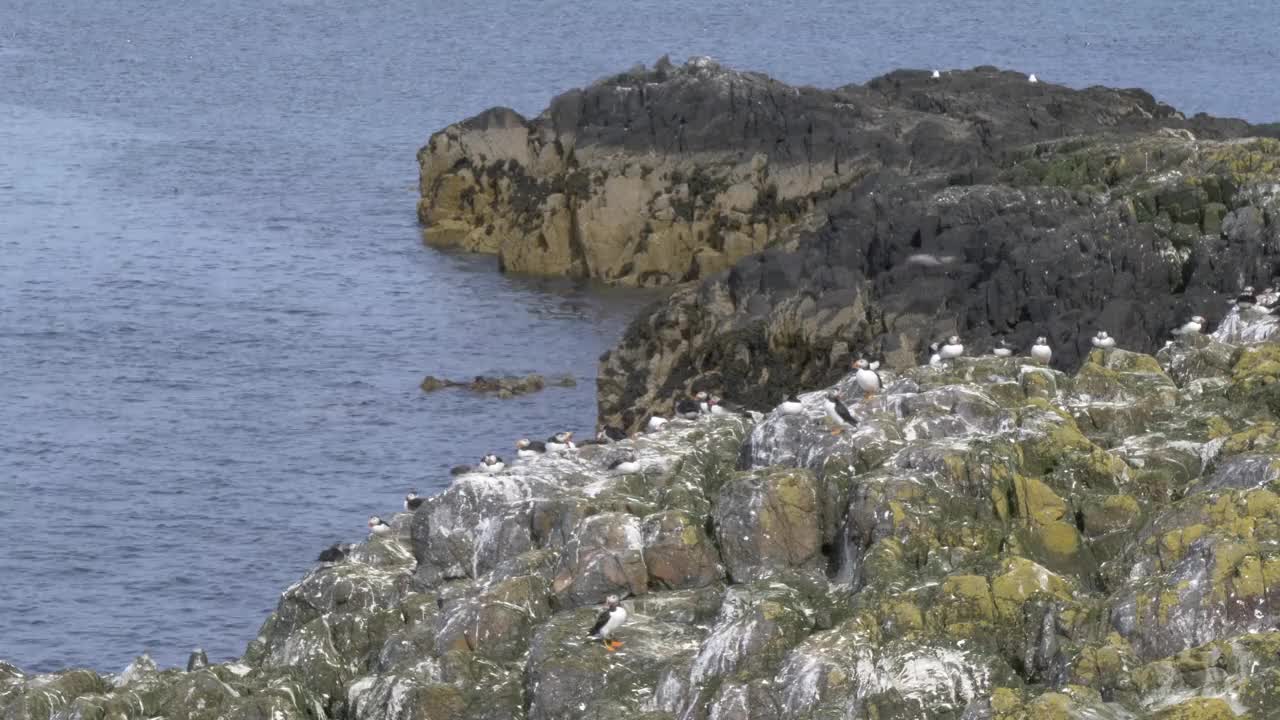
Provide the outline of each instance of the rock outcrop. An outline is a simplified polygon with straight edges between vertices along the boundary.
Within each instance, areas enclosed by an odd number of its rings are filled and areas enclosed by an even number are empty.
[[[1269,717],[1280,711],[1280,355],[1275,319],[1259,309],[1235,309],[1213,335],[1186,336],[1152,356],[1121,349],[1092,351],[1073,375],[1015,358],[978,357],[884,373],[884,392],[849,404],[859,426],[836,435],[828,431],[821,402],[829,389],[860,398],[851,375],[801,395],[802,413],[685,419],[619,444],[635,452],[640,470],[625,474],[604,469],[615,448],[600,445],[517,463],[497,475],[468,474],[335,564],[322,564],[286,591],[241,660],[183,671],[158,669],[145,656],[114,678],[82,670],[33,677],[0,663],[0,717],[21,720],[222,720],[616,720],[953,719]],[[620,594],[630,615],[615,653],[584,637],[608,594]]]
[[[420,218],[429,244],[497,254],[504,270],[580,276],[643,286],[689,283],[641,314],[600,367],[599,412],[604,424],[639,428],[649,413],[667,413],[673,396],[695,388],[737,398],[752,407],[767,407],[791,391],[832,382],[855,354],[883,355],[888,366],[907,368],[926,356],[929,342],[956,332],[982,352],[1002,336],[1021,349],[1043,334],[1055,345],[1055,368],[1075,370],[1097,329],[1105,329],[1134,349],[1152,353],[1192,313],[1218,321],[1240,286],[1266,286],[1280,271],[1280,126],[1182,114],[1142,91],[1094,87],[1077,90],[990,68],[948,72],[898,71],[868,82],[826,90],[797,87],[697,58],[677,68],[664,60],[559,96],[535,119],[497,108],[436,133],[421,151]]]
[[[929,342],[956,332],[976,352],[987,352],[1001,335],[1024,353],[1036,336],[1046,335],[1055,348],[1054,366],[1073,370],[1088,351],[1094,331],[1104,328],[1133,348],[1152,353],[1191,314],[1204,315],[1217,324],[1242,285],[1267,286],[1280,269],[1280,142],[1269,139],[1215,141],[1161,133],[1118,141],[1115,128],[1104,135],[1075,136],[1007,150],[981,182],[917,175],[876,174],[825,203],[825,224],[737,263],[731,270],[682,289],[636,319],[619,345],[600,364],[599,403],[602,422],[636,427],[649,412],[665,412],[671,397],[689,389],[715,391],[760,408],[778,402],[786,392],[831,381],[859,354],[883,356],[888,366],[907,367],[927,357]]]
[[[540,391],[549,384],[561,387],[576,387],[576,380],[569,375],[552,378],[549,382],[543,375],[531,374],[523,376],[503,376],[497,377],[480,375],[468,380],[453,380],[427,375],[419,385],[422,390],[427,393],[449,388],[462,388],[479,393],[492,394],[504,399]]]

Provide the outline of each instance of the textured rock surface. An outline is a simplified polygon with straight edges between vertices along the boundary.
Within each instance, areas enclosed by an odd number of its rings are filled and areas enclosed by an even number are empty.
[[[710,390],[757,408],[772,406],[788,392],[830,383],[860,354],[883,355],[887,367],[908,367],[926,358],[928,342],[958,332],[972,350],[987,353],[1001,334],[1024,353],[1037,335],[1046,335],[1055,349],[1053,367],[1075,370],[1089,350],[1094,331],[1104,328],[1129,348],[1153,353],[1190,314],[1202,314],[1215,325],[1225,317],[1228,302],[1244,283],[1264,287],[1280,269],[1280,141],[1248,135],[1277,134],[1277,129],[1199,116],[1189,119],[1139,91],[1076,90],[1044,83],[1029,84],[1021,74],[979,69],[945,74],[939,81],[907,70],[832,92],[824,111],[807,110],[817,128],[846,113],[860,134],[841,161],[841,182],[810,203],[811,211],[767,248],[678,291],[637,318],[618,347],[602,360],[599,385],[600,416],[605,423],[637,427],[649,412],[667,412],[671,396],[688,389]],[[1276,328],[1272,323],[1249,338],[1229,335],[1234,342],[1257,341]]]
[[[145,656],[114,678],[80,670],[34,677],[0,664],[0,717],[24,720],[180,718],[184,720],[316,720],[805,719],[1262,718],[1280,711],[1280,431],[1273,394],[1280,382],[1280,345],[1264,338],[1272,318],[1255,310],[1232,311],[1214,335],[1181,339],[1155,357],[1121,349],[1094,352],[1074,375],[992,356],[884,374],[885,393],[850,404],[860,426],[833,436],[823,420],[822,389],[803,394],[801,414],[769,413],[757,422],[731,415],[678,422],[628,441],[641,469],[627,475],[603,469],[613,449],[599,446],[518,463],[498,475],[465,474],[411,515],[394,516],[396,532],[355,547],[345,562],[319,566],[287,591],[240,662],[184,672],[158,669]],[[614,653],[584,637],[606,595],[620,594],[630,614]],[[834,388],[856,399],[853,377],[842,377]]]

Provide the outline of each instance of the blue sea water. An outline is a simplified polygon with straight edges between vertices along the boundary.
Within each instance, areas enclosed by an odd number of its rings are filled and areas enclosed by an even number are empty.
[[[0,657],[33,671],[81,665],[114,672],[145,649],[163,665],[180,664],[191,646],[204,646],[215,661],[238,655],[286,587],[329,542],[360,539],[368,514],[392,512],[410,486],[429,493],[447,484],[447,467],[508,446],[517,437],[593,426],[595,364],[647,296],[569,283],[498,275],[492,259],[442,254],[422,247],[414,218],[417,149],[432,131],[496,103],[536,114],[553,94],[657,57],[704,55],[796,83],[831,86],[867,79],[896,67],[947,68],[994,64],[1033,72],[1051,83],[1141,86],[1182,109],[1270,122],[1279,119],[1280,5],[1257,0],[1225,4],[1203,0],[1049,3],[756,2],[646,3],[286,1],[0,0],[0,548]],[[572,373],[580,384],[503,402],[450,391],[425,396],[416,388],[422,374],[530,373]]]

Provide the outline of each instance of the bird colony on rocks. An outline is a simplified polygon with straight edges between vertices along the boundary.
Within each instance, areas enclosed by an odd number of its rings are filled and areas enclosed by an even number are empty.
[[[1114,347],[1094,349],[1071,375],[1025,355],[961,355],[899,371],[872,370],[865,360],[832,385],[793,394],[758,415],[715,412],[673,418],[653,432],[465,472],[435,498],[406,497],[407,512],[371,520],[367,542],[327,549],[314,569],[289,589],[240,661],[161,671],[144,656],[116,677],[80,670],[35,676],[0,665],[0,717],[28,719],[95,718],[434,720],[901,718],[1264,718],[1280,701],[1280,423],[1280,322],[1264,310],[1237,305],[1212,334],[1183,333],[1153,356]],[[852,421],[827,407],[835,397]]]

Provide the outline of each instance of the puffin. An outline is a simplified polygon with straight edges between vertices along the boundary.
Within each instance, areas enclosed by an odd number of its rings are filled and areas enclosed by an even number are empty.
[[[1048,365],[1052,356],[1052,350],[1047,341],[1047,337],[1039,336],[1031,348],[1030,354],[1034,360],[1043,365]]]
[[[702,413],[702,403],[696,398],[688,398],[679,400],[675,404],[675,412],[677,416],[683,419],[696,420]]]
[[[341,543],[334,543],[332,546],[322,551],[317,558],[317,562],[330,563],[340,562],[346,558],[347,552],[343,547]]]
[[[992,352],[995,357],[1006,358],[1012,356],[1013,352],[1007,341],[1002,337],[999,342]]]
[[[1205,326],[1205,320],[1203,316],[1196,315],[1191,317],[1187,322],[1174,331],[1174,334],[1182,336],[1199,334]]]
[[[588,639],[600,641],[610,653],[616,650],[624,643],[612,639],[612,634],[627,620],[627,612],[620,602],[617,595],[609,595],[606,600],[606,606],[598,616],[588,635]]]
[[[425,498],[419,497],[415,489],[406,495],[404,499],[404,507],[406,511],[411,512],[415,511],[425,502]]]
[[[778,407],[779,411],[786,415],[798,415],[804,413],[804,408],[803,404],[798,397],[796,393],[790,393]]]
[[[661,429],[670,421],[657,415],[651,416],[647,422],[647,429],[650,433]]]
[[[544,450],[554,452],[561,452],[573,449],[576,447],[572,441],[573,432],[568,431],[558,433],[547,439]]]
[[[1110,349],[1115,347],[1116,343],[1114,338],[1110,337],[1108,333],[1100,329],[1092,339],[1092,345],[1097,348],[1104,349]]]
[[[931,79],[936,80],[941,79],[941,74],[939,70],[936,69],[931,72]]]
[[[500,472],[505,468],[505,464],[501,457],[494,454],[487,454],[482,460],[478,469],[483,472],[492,474]]]
[[[1246,286],[1236,297],[1235,302],[1238,306],[1246,308],[1255,306],[1257,303],[1257,297],[1253,286]]]
[[[735,415],[746,417],[751,417],[751,412],[735,403],[730,402],[723,400],[720,396],[712,395],[709,399],[709,408],[712,415],[720,416]]]
[[[864,400],[868,400],[873,395],[882,391],[883,387],[882,379],[878,373],[879,362],[869,362],[864,358],[859,358],[852,364],[855,371],[855,380],[864,393]]]
[[[705,414],[709,414],[712,412],[710,398],[709,394],[705,391],[699,391],[693,396],[695,401],[698,403],[700,413]]]
[[[191,672],[208,667],[209,663],[208,657],[205,651],[201,648],[195,648],[189,655],[188,661],[186,667],[186,672]]]
[[[964,352],[964,347],[958,335],[952,335],[947,340],[939,349],[939,354],[942,360],[950,360],[961,356]]]
[[[1034,84],[1039,82],[1037,77],[1034,73],[1030,73],[1027,79],[1028,82]]]
[[[633,473],[640,471],[640,466],[634,454],[630,451],[626,451],[613,456],[607,463],[607,469],[611,471],[615,471],[622,474]]]
[[[931,355],[927,364],[931,367],[940,367],[942,363],[942,357],[940,353],[940,348],[939,343],[935,342],[930,344]]]
[[[615,426],[604,426],[597,434],[597,439],[603,442],[617,442],[627,439],[627,434],[622,429]]]
[[[825,403],[827,417],[834,425],[831,435],[840,435],[846,427],[856,427],[858,423],[841,400],[837,391],[826,394]]]
[[[369,518],[367,525],[372,535],[385,535],[391,533],[393,529],[391,525],[387,523],[378,516],[374,515]]]
[[[539,457],[547,452],[547,445],[540,441],[531,441],[526,438],[521,438],[516,442],[517,456],[526,459]]]

